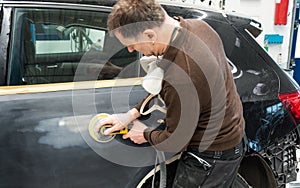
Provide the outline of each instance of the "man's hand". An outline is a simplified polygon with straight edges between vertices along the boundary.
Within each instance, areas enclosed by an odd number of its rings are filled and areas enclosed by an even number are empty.
[[[111,134],[113,132],[118,131],[124,129],[127,125],[140,116],[139,111],[138,113],[137,109],[133,108],[126,113],[117,114],[109,115],[109,117],[102,119],[98,125],[96,127],[96,131],[99,132],[101,127],[104,125],[112,125],[112,127],[105,130],[104,134],[107,135]]]
[[[148,127],[146,125],[141,122],[137,120],[133,121],[133,126],[129,132],[127,134],[123,135],[123,139],[125,139],[130,138],[134,143],[139,144],[145,143],[148,141],[144,138],[143,134],[144,130]]]

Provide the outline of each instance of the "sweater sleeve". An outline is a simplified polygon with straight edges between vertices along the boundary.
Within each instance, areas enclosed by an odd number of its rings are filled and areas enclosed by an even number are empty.
[[[168,87],[164,88],[164,89],[161,94],[163,96],[165,104],[167,108],[166,118],[165,123],[166,121],[166,128],[163,130],[153,129],[149,128],[144,131],[144,136],[147,141],[152,145],[154,146],[162,142],[168,138],[175,130],[178,124],[180,118],[181,112],[180,100],[178,95],[176,91],[173,87],[169,85]]]

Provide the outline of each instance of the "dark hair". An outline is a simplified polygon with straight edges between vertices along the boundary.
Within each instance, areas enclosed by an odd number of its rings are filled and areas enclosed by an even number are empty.
[[[136,36],[144,31],[144,30],[155,27],[155,26],[160,27],[165,18],[165,14],[163,9],[159,3],[155,2],[155,0],[119,0],[114,6],[111,12],[108,17],[108,31],[112,31],[116,29],[121,33],[123,37],[127,38],[131,38]],[[136,24],[131,26],[127,24]]]

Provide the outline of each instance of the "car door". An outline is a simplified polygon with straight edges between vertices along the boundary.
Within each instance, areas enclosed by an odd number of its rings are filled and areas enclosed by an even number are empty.
[[[1,124],[0,139],[0,187],[133,187],[153,163],[155,159],[155,154],[152,148],[145,145],[138,147],[130,141],[124,140],[119,136],[109,143],[99,143],[90,136],[89,127],[92,118],[99,113],[122,113],[130,109],[147,94],[140,85],[140,77],[144,74],[137,61],[139,54],[131,53],[107,33],[106,22],[110,7],[68,4],[44,3],[38,2],[21,4],[13,2],[4,5],[4,12],[1,36],[1,56],[0,63],[3,68],[1,72],[4,77],[1,81],[0,92],[0,120]],[[144,121],[152,121],[157,118],[150,118]]]

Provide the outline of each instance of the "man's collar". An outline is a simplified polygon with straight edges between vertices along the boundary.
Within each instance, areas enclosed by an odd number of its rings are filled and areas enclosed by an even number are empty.
[[[173,63],[177,54],[185,40],[186,36],[186,24],[183,18],[181,17],[176,17],[176,19],[180,21],[180,23],[179,21],[181,27],[175,27],[173,31],[171,39],[167,48],[163,55],[163,59],[158,63],[158,66],[162,68],[163,70],[167,70],[171,62],[172,63]]]

